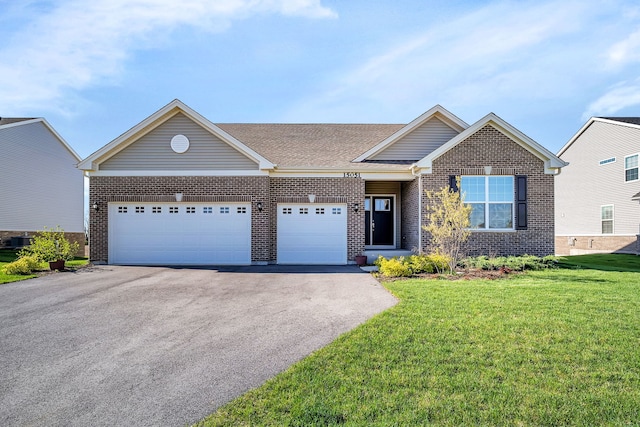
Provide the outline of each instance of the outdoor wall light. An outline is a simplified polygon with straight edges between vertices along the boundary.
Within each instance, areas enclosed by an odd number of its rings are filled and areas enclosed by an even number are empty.
[[[99,209],[99,207],[98,202],[94,202],[91,207],[94,211],[98,211]]]
[[[353,206],[354,213],[355,212],[357,213],[359,210],[359,203],[355,203]]]
[[[263,207],[262,202],[257,202],[256,206],[257,206],[258,211],[261,212],[263,211]]]

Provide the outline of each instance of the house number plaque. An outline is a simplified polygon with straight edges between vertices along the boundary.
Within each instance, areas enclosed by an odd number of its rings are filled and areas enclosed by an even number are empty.
[[[360,178],[360,176],[361,176],[359,172],[344,172],[344,177],[347,178]]]

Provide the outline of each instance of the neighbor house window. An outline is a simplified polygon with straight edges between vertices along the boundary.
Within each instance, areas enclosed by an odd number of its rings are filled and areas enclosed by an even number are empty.
[[[639,179],[638,162],[638,154],[625,157],[625,182],[635,181]]]
[[[461,190],[465,197],[466,204],[470,205],[472,209],[470,217],[471,228],[476,229],[507,230],[513,229],[514,209],[514,176],[461,176]]]
[[[601,226],[602,234],[613,234],[614,226],[613,222],[614,220],[614,209],[613,205],[606,205],[601,207]]]
[[[599,161],[599,165],[605,165],[610,163],[614,163],[616,160],[615,156],[610,158]]]

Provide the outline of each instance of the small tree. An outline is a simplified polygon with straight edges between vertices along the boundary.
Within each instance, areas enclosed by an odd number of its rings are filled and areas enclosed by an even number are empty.
[[[427,208],[427,216],[428,224],[423,226],[423,229],[431,234],[432,242],[436,253],[444,255],[448,258],[449,271],[453,272],[458,262],[463,256],[463,248],[470,235],[470,220],[471,206],[464,204],[464,195],[457,191],[454,191],[447,185],[439,191],[426,191],[426,195],[429,201]],[[458,177],[458,188],[460,188],[460,181]]]
[[[61,260],[68,261],[73,259],[79,250],[79,244],[76,242],[72,243],[68,241],[64,234],[64,230],[58,226],[54,229],[49,229],[45,227],[44,230],[37,233],[32,240],[31,244],[23,249],[19,253],[20,257],[32,255],[36,257],[39,261],[49,262]]]

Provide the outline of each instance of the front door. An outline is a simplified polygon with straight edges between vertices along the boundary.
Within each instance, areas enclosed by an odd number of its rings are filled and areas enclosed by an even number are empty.
[[[370,246],[394,246],[394,196],[367,196],[365,199],[365,245]]]

